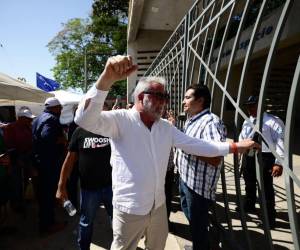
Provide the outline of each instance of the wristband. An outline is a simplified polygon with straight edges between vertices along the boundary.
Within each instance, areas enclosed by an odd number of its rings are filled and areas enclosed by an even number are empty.
[[[234,141],[232,144],[231,142],[231,147],[233,155],[234,154],[238,154],[238,148],[236,143]]]

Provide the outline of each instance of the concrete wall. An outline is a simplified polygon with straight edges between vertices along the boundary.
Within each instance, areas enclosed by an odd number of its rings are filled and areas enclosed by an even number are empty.
[[[253,53],[253,57],[259,57],[264,54],[269,47],[272,41],[278,21],[280,17],[281,12],[281,8],[279,8],[267,16],[263,18],[262,24],[258,32]],[[300,1],[295,1],[291,12],[288,18],[282,34],[280,38],[280,47],[286,47],[299,42],[300,38],[300,25],[294,25],[299,19]],[[243,62],[248,46],[253,29],[253,26],[250,27],[244,31],[241,36],[236,55],[235,59],[235,63]],[[222,60],[220,68],[225,68],[229,62],[230,54],[235,38],[233,38],[225,43],[222,55]],[[219,49],[215,49],[213,53],[213,61],[215,61],[219,53]]]
[[[134,89],[139,78],[144,74],[147,69],[151,64],[153,60],[166,42],[172,33],[172,31],[168,31],[146,30],[139,30],[138,37],[135,41],[128,44],[128,54],[132,56],[135,63],[139,64],[139,69],[127,79],[127,91],[128,101],[132,101],[131,96]]]

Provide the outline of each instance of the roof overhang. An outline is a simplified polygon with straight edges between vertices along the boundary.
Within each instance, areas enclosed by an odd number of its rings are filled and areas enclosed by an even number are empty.
[[[177,26],[192,5],[196,0],[147,0],[130,0],[129,4],[128,23],[128,43],[135,41],[139,30],[160,30],[171,31],[175,30]]]

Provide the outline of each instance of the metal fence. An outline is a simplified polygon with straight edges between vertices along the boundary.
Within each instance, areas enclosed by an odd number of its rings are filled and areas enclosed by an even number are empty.
[[[279,157],[274,148],[269,148],[274,156],[281,161],[284,171],[284,188],[286,195],[286,206],[288,211],[289,225],[294,249],[300,249],[299,232],[299,226],[296,212],[299,207],[295,192],[300,186],[300,181],[294,170],[295,161],[293,157],[298,156],[300,151],[296,149],[297,142],[295,138],[299,135],[295,128],[299,128],[299,120],[296,116],[298,106],[300,65],[299,53],[295,53],[287,60],[281,64],[281,37],[294,3],[292,0],[269,1],[265,0],[254,1],[250,0],[214,0],[210,1],[197,1],[188,12],[145,74],[145,76],[152,75],[164,76],[168,83],[167,87],[171,97],[169,107],[179,115],[182,111],[182,101],[185,90],[191,83],[203,83],[210,88],[212,95],[212,111],[220,116],[227,123],[229,132],[233,140],[237,141],[243,119],[250,121],[242,105],[245,98],[249,93],[255,93],[259,96],[257,122],[252,128],[265,139],[262,133],[262,126],[263,112],[267,111],[277,114],[285,121],[285,159]],[[239,159],[234,155],[233,164],[236,203],[240,208],[240,220],[243,231],[243,239],[229,249],[255,249],[247,224],[247,216],[241,205],[243,198],[241,184]],[[264,241],[260,248],[274,249],[274,237],[269,227],[266,205],[261,165],[261,154],[257,153],[256,158],[257,183],[260,196],[259,202],[263,224]],[[224,211],[226,215],[226,223],[219,226],[226,235],[234,241],[232,221],[226,179],[226,172],[223,167],[221,175]],[[278,17],[274,26],[266,27],[261,26],[266,20],[274,15]],[[268,44],[261,45],[263,36],[271,35]]]

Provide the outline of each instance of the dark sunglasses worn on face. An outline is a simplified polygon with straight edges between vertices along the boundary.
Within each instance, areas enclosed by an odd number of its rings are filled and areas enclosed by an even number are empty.
[[[145,91],[142,93],[152,95],[160,99],[169,100],[170,97],[168,93],[166,92],[161,93],[163,92],[161,92],[149,91]]]

